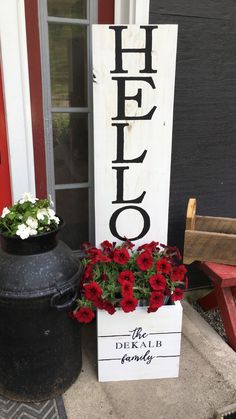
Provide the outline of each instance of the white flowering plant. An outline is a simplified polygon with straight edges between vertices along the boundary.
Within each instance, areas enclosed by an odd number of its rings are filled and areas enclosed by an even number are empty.
[[[4,208],[0,218],[0,233],[6,236],[18,236],[23,240],[33,236],[54,230],[57,230],[61,220],[56,215],[54,210],[52,209],[53,203],[50,197],[46,199],[38,199],[29,193],[25,193],[21,199],[16,202],[13,206]]]

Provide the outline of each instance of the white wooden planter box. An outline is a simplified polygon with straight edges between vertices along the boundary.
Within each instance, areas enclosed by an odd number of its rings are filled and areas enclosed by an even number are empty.
[[[179,301],[172,305],[162,306],[156,313],[147,313],[146,307],[138,307],[134,312],[126,313],[119,309],[115,314],[111,315],[102,310],[98,310],[97,315],[98,353],[98,377],[99,381],[111,381],[164,378],[178,377],[179,373],[179,366],[181,339],[182,319],[182,307]]]

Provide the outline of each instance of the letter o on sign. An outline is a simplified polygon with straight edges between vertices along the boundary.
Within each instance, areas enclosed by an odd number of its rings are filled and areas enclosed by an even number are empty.
[[[137,211],[142,215],[143,219],[143,228],[139,235],[135,237],[128,237],[126,238],[132,241],[140,239],[146,235],[150,228],[150,218],[146,211],[142,208],[135,206],[126,206],[115,211],[111,216],[109,225],[112,235],[120,240],[124,241],[126,239],[120,235],[117,230],[116,223],[117,223],[117,219],[122,212],[126,210],[131,209]]]

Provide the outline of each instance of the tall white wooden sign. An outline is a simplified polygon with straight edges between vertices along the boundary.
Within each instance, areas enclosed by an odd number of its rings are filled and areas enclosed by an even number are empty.
[[[95,166],[95,232],[97,245],[105,239],[118,242],[126,237],[133,241],[136,245],[154,240],[166,243],[167,239],[172,133],[176,51],[177,39],[177,25],[93,25],[94,109],[94,144]]]

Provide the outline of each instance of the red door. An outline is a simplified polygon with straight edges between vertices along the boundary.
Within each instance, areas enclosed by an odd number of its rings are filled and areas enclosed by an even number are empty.
[[[2,208],[11,204],[11,197],[10,176],[8,159],[7,138],[6,128],[5,115],[4,105],[3,90],[3,84],[2,80],[1,65],[0,67],[0,213],[2,210]]]

